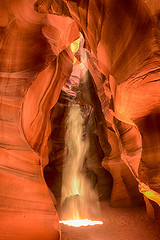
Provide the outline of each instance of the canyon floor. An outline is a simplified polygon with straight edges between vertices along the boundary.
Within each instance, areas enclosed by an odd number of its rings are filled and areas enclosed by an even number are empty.
[[[160,222],[149,219],[146,214],[144,207],[128,208],[111,208],[108,202],[101,202],[101,209],[102,209],[101,213],[103,225],[99,225],[84,227],[78,227],[80,228],[66,226],[68,225],[61,224],[61,240],[160,240]]]

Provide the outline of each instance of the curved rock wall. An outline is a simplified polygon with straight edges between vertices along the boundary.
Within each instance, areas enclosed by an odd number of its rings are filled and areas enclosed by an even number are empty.
[[[50,132],[50,111],[58,99],[61,89],[64,83],[69,76],[72,69],[72,65],[73,57],[68,47],[78,36],[78,29],[73,20],[67,18],[64,24],[60,16],[59,22],[56,16],[49,16],[46,14],[39,14],[34,11],[34,1],[14,1],[10,2],[6,1],[1,1],[0,12],[2,19],[0,26],[0,113],[0,150],[1,154],[0,161],[0,221],[0,239],[5,240],[15,239],[22,240],[29,239],[38,240],[42,239],[51,240],[60,238],[59,220],[54,205],[54,199],[45,182],[43,175],[43,168],[48,162],[48,156],[47,143]],[[74,32],[64,39],[65,31]]]
[[[159,35],[158,20],[159,4],[155,1],[144,1],[140,0],[134,1],[117,0],[111,1],[87,1],[83,0],[75,1],[69,1],[65,1],[72,16],[82,30],[89,45],[92,50],[91,55],[98,60],[98,69],[104,74],[106,78],[105,82],[95,82],[97,89],[97,93],[101,102],[103,112],[106,120],[109,121],[116,134],[119,141],[119,145],[122,159],[126,163],[140,185],[143,183],[149,187],[147,197],[159,203],[158,197],[160,192],[159,184],[160,180],[159,169],[160,165],[159,160],[159,141],[154,144],[152,138],[155,133],[145,129],[141,126],[145,124],[147,118],[155,120],[149,120],[151,124],[154,124],[154,132],[158,132],[158,116],[160,112],[159,97],[160,91],[159,74]],[[149,157],[153,152],[156,159],[154,162]],[[148,160],[155,170],[149,170]],[[152,197],[154,190],[156,190],[156,197]],[[59,0],[60,5],[64,1]],[[92,14],[96,12],[96,15]]]
[[[60,239],[58,216],[54,207],[55,201],[44,180],[42,168],[48,164],[48,139],[51,132],[50,120],[51,116],[51,110],[58,100],[62,88],[72,71],[73,55],[69,47],[72,42],[79,37],[78,25],[85,37],[87,49],[88,66],[95,90],[98,101],[94,103],[88,98],[94,108],[98,136],[104,156],[102,164],[113,176],[113,186],[110,203],[114,206],[121,206],[122,202],[127,206],[134,205],[136,200],[137,204],[142,203],[138,190],[137,182],[139,186],[139,191],[145,195],[147,210],[156,209],[160,202],[160,164],[159,160],[160,150],[159,132],[160,96],[159,17],[159,1],[125,0],[76,0],[63,1],[39,0],[14,0],[10,2],[6,0],[0,2],[0,91],[0,150],[1,154],[0,163],[0,178],[1,182],[0,189],[0,208],[1,212],[0,223],[0,239],[4,240],[17,239],[39,239]],[[123,191],[123,196],[116,190],[117,182]]]

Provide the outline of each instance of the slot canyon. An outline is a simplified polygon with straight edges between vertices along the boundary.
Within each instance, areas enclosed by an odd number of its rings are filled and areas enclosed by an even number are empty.
[[[160,240],[160,0],[0,0],[0,240],[143,240]],[[67,219],[80,225],[66,225]]]

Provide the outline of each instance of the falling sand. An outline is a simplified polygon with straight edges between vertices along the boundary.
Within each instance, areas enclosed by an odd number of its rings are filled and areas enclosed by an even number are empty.
[[[60,220],[77,220],[71,223],[77,224],[75,225],[80,224],[80,219],[82,225],[86,224],[86,219],[91,220],[100,220],[100,207],[97,194],[95,189],[93,189],[92,185],[87,177],[86,178],[84,167],[85,158],[88,146],[88,141],[86,136],[84,136],[84,119],[83,119],[80,106],[72,103],[70,106],[66,126],[67,128],[66,135],[67,158],[66,158],[63,170],[62,189],[62,208],[60,216]],[[91,221],[88,221],[89,226],[91,223]]]

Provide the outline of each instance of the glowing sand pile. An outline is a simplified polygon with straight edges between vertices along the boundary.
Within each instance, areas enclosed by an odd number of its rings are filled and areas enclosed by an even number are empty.
[[[98,225],[96,224],[101,225],[104,223],[101,221],[94,221],[87,219],[82,219],[80,220],[72,220],[64,221],[60,221],[60,223],[66,224],[66,225],[75,227],[88,226]]]

